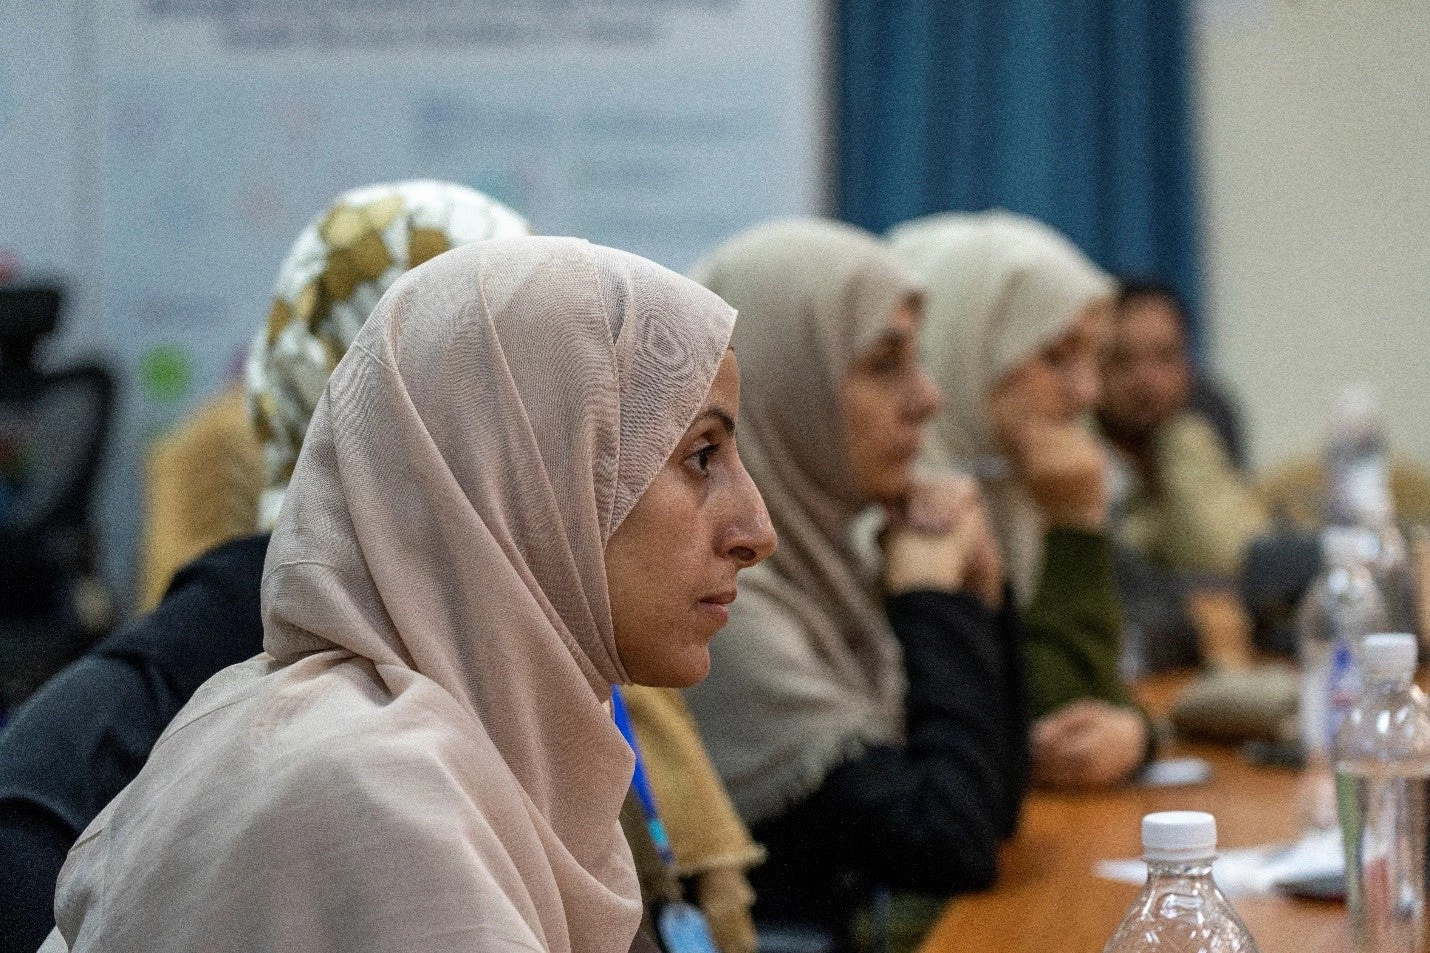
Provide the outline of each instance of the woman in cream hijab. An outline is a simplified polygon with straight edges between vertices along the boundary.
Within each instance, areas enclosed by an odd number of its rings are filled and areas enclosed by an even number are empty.
[[[762,916],[816,921],[836,930],[848,928],[851,911],[880,883],[901,891],[895,926],[905,943],[913,940],[944,897],[991,883],[999,844],[1014,828],[1022,791],[1026,738],[1016,622],[999,610],[1003,582],[992,539],[968,481],[919,482],[912,477],[924,424],[938,409],[938,394],[915,356],[922,311],[922,283],[869,234],[832,222],[800,220],[761,227],[726,242],[696,274],[741,311],[734,339],[745,377],[745,403],[738,433],[744,457],[782,538],[779,553],[747,576],[728,630],[715,644],[712,676],[686,694],[732,797],[771,857],[752,875]],[[871,505],[885,509],[884,553],[866,563],[855,541],[856,518]],[[913,902],[909,892],[933,895],[933,905]]]
[[[738,571],[767,556],[775,544],[763,506],[739,460],[731,432],[739,401],[738,370],[727,348],[734,312],[715,296],[643,259],[569,239],[509,238],[450,251],[399,279],[358,334],[320,397],[269,547],[263,585],[266,654],[215,675],[172,722],[138,777],[97,817],[70,854],[55,898],[60,932],[71,950],[626,950],[641,916],[633,866],[617,821],[633,762],[605,704],[615,683],[687,686],[707,673],[709,640],[724,622]]]
[[[272,530],[324,385],[382,295],[403,273],[450,249],[481,240],[530,234],[529,223],[508,207],[461,184],[429,180],[408,180],[360,187],[341,194],[298,235],[280,267],[269,311],[253,342],[248,363],[247,413],[242,392],[205,405],[154,453],[146,522],[150,590],[156,603],[181,565],[229,539]],[[626,698],[676,860],[675,871],[666,871],[656,854],[637,855],[643,882],[671,890],[675,876],[689,881],[723,953],[753,953],[756,940],[749,912],[753,898],[744,872],[764,857],[734,812],[679,695],[673,690],[630,686]],[[225,654],[211,637],[188,642],[213,664],[190,684],[194,687],[219,668],[260,652],[261,629],[255,612],[251,634],[230,644],[242,654]],[[237,582],[257,592],[263,551],[257,548],[251,576]],[[644,835],[644,821],[635,817],[627,832],[634,840]],[[176,643],[165,665],[187,653]],[[166,724],[178,705],[153,723]],[[95,804],[94,811],[118,790],[117,786]],[[662,891],[642,889],[650,902]]]
[[[1118,674],[1122,622],[1108,533],[1107,460],[1098,439],[1083,423],[1099,397],[1098,351],[1115,291],[1114,282],[1062,236],[1034,220],[1000,211],[936,215],[898,226],[889,236],[893,251],[928,283],[925,357],[946,398],[932,431],[928,459],[979,478],[1024,616],[1035,778],[1061,786],[1099,786],[1120,781],[1142,765],[1151,748],[1148,723],[1132,705]]]

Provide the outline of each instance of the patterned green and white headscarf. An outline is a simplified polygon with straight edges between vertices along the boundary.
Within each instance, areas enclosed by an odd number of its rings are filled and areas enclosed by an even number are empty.
[[[265,488],[259,507],[260,527],[273,526],[316,405],[330,375],[384,293],[401,274],[450,249],[481,240],[530,234],[529,224],[510,208],[465,186],[438,181],[414,180],[365,186],[345,193],[308,225],[293,244],[280,269],[267,322],[254,341],[246,370],[250,413],[264,452]]]

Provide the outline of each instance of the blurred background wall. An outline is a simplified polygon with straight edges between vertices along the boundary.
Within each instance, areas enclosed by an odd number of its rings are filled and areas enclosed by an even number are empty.
[[[1262,466],[1313,449],[1340,385],[1364,379],[1376,387],[1394,447],[1430,462],[1430,119],[1430,1],[1412,0],[1203,0],[1194,44],[1199,125],[1209,356],[1236,388],[1247,411],[1253,461]]]

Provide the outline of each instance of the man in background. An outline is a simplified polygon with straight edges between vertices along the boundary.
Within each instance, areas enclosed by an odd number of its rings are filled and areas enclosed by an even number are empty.
[[[1268,528],[1268,515],[1234,460],[1228,443],[1235,432],[1224,405],[1195,397],[1197,389],[1183,310],[1171,288],[1155,282],[1127,281],[1122,285],[1103,361],[1103,395],[1098,420],[1114,452],[1114,531],[1116,540],[1134,558],[1150,564],[1130,574],[1127,583],[1144,591],[1128,592],[1129,604],[1175,600],[1190,621],[1195,659],[1217,665],[1242,665],[1250,659],[1250,626],[1233,589],[1249,543]],[[1152,657],[1185,655],[1163,647],[1148,645]],[[1148,631],[1151,641],[1172,636]]]

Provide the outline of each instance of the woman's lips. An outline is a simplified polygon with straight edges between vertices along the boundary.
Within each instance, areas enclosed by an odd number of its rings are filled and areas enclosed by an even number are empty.
[[[901,443],[893,453],[894,459],[900,462],[908,461],[918,456],[922,449],[923,442],[921,438],[915,438]]]
[[[729,615],[728,605],[735,600],[737,593],[732,589],[703,598],[698,604],[701,610],[719,621],[722,625],[728,621]]]

